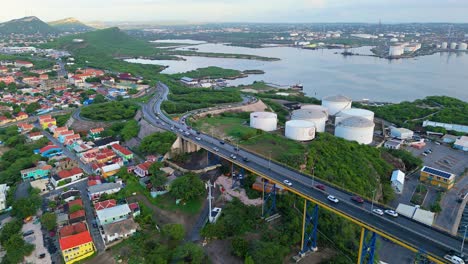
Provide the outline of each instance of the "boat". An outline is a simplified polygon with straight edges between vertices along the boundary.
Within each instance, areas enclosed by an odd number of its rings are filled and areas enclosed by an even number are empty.
[[[292,85],[290,88],[294,90],[303,90],[303,85],[301,83],[297,83],[297,84]]]

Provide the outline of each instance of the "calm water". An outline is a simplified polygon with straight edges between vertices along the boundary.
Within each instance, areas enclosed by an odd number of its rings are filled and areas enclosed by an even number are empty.
[[[176,73],[189,71],[202,67],[215,66],[240,70],[259,69],[266,72],[262,75],[252,75],[248,77],[231,81],[232,85],[247,84],[262,80],[266,82],[287,86],[299,83],[304,84],[304,91],[307,95],[321,98],[328,95],[339,94],[347,95],[356,100],[367,98],[372,100],[397,102],[405,100],[411,100],[431,95],[447,95],[468,101],[468,54],[462,53],[443,53],[403,60],[389,60],[365,56],[355,56],[345,57],[339,54],[342,50],[307,50],[288,47],[275,47],[256,49],[205,43],[194,46],[201,52],[238,53],[280,58],[282,60],[269,62],[250,60],[215,58],[191,57],[185,57],[186,61],[148,60],[133,59],[128,61],[138,63],[157,64],[170,66],[162,73]],[[364,54],[370,54],[369,47],[363,47],[352,51]]]

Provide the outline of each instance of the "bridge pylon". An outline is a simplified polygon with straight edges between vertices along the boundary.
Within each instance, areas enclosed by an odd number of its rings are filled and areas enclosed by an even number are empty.
[[[299,254],[302,255],[306,254],[309,251],[314,251],[314,252],[318,250],[317,243],[318,218],[319,208],[317,204],[313,206],[312,210],[309,210],[312,206],[309,200],[304,200],[303,224],[302,240],[301,245],[301,250]]]
[[[219,156],[215,154],[210,152],[211,151],[207,151],[207,161],[208,165],[212,165],[219,164],[220,162],[220,158]]]
[[[376,246],[377,234],[374,232],[368,230],[363,227],[361,231],[360,245],[359,249],[358,258],[358,264],[363,264],[365,263],[370,264],[374,264],[374,259]],[[371,233],[369,239],[369,233]]]
[[[267,185],[269,181],[262,178],[263,184],[263,195],[262,214],[262,218],[265,218],[272,215],[276,210],[276,185],[277,184],[273,183],[269,192],[265,193]]]

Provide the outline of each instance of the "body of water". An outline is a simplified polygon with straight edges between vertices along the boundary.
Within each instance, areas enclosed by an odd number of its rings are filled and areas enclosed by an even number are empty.
[[[186,61],[132,59],[127,61],[137,63],[165,65],[169,67],[162,73],[180,73],[203,67],[213,66],[241,70],[252,70],[256,69],[266,71],[261,75],[250,75],[249,77],[230,81],[231,85],[249,84],[255,81],[262,81],[287,86],[302,82],[306,94],[320,99],[325,96],[337,94],[342,94],[357,100],[365,98],[372,100],[397,102],[416,99],[431,95],[446,95],[468,101],[468,53],[441,53],[408,59],[390,60],[367,56],[349,56],[345,57],[340,54],[343,50],[308,50],[289,47],[271,47],[258,49],[241,47],[228,46],[221,44],[204,43],[195,46],[199,52],[209,52],[251,54],[260,56],[281,58],[279,61],[260,61],[239,59],[209,58],[189,56],[185,57]],[[370,54],[370,47],[361,47],[350,51],[362,54]],[[181,51],[188,48],[182,46]]]

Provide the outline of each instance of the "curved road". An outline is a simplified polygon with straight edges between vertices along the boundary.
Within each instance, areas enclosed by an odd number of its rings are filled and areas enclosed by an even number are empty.
[[[461,246],[461,238],[453,236],[446,232],[423,224],[403,216],[394,218],[387,215],[379,216],[371,212],[371,202],[366,200],[363,204],[357,204],[351,201],[352,193],[328,184],[318,179],[314,179],[314,184],[322,184],[326,186],[325,192],[313,187],[312,179],[295,170],[274,162],[270,162],[268,159],[241,149],[236,151],[233,145],[226,143],[222,144],[219,140],[203,133],[199,134],[192,130],[188,130],[183,123],[176,122],[164,115],[161,109],[161,104],[167,97],[169,89],[166,85],[158,83],[158,94],[142,107],[144,116],[148,121],[157,126],[170,131],[191,142],[261,176],[282,185],[287,189],[320,205],[380,235],[387,238],[400,245],[415,251],[421,250],[427,253],[430,259],[439,263],[445,263],[443,257],[450,250],[458,251]],[[333,203],[327,200],[328,193],[339,199],[340,203]],[[293,186],[284,186],[283,180],[289,180]],[[230,154],[235,154],[238,158],[233,160]],[[379,205],[374,205],[374,208],[386,209]],[[468,255],[468,251],[465,247],[464,255]],[[249,158],[248,162],[244,161],[242,157]]]

